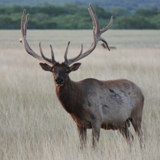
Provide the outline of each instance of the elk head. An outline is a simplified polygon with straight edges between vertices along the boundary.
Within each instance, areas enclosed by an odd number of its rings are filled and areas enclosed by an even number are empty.
[[[104,42],[108,49],[109,50],[110,50],[108,45],[105,39],[101,37],[101,34],[108,30],[112,24],[113,22],[113,17],[111,17],[111,19],[109,23],[105,28],[101,29],[100,28],[98,20],[96,15],[91,5],[92,4],[90,4],[88,9],[93,22],[93,40],[94,40],[89,49],[85,52],[83,52],[83,44],[81,44],[81,48],[80,52],[76,57],[69,59],[67,58],[68,50],[70,42],[69,41],[64,55],[64,61],[63,63],[59,63],[55,60],[54,53],[52,47],[52,45],[50,45],[51,53],[51,59],[48,58],[44,56],[41,46],[41,43],[39,43],[39,47],[41,55],[42,56],[40,56],[32,50],[28,43],[26,39],[27,33],[27,26],[28,22],[29,14],[26,15],[26,10],[23,11],[23,13],[21,21],[21,33],[22,37],[20,40],[21,43],[23,43],[25,49],[27,53],[28,53],[35,58],[41,61],[40,65],[45,71],[49,71],[53,73],[55,84],[59,86],[63,86],[67,80],[68,78],[68,74],[73,71],[76,71],[79,67],[81,65],[80,63],[76,63],[71,66],[70,65],[75,62],[87,56],[96,48],[98,41],[100,41]]]
[[[75,71],[80,67],[81,63],[75,63],[71,66],[70,67],[68,66],[64,63],[60,64],[61,63],[57,63],[52,67],[45,63],[40,63],[40,67],[41,66],[43,70],[52,72],[56,86],[60,86],[60,87],[67,83],[68,81],[68,74],[73,71]]]

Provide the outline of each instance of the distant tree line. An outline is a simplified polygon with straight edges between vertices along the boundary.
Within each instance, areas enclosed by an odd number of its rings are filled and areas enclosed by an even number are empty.
[[[16,5],[12,6],[0,6],[0,29],[20,29],[20,24],[21,16],[24,8],[30,14],[28,28],[31,29],[92,29],[92,24],[90,16],[87,7],[84,7],[75,5],[55,6],[47,4],[41,6],[20,6]],[[111,29],[160,29],[160,9],[152,8],[154,9],[139,9],[132,13],[131,13],[126,10],[119,8],[113,8],[109,10],[105,10],[104,8],[97,6],[93,6],[96,13],[100,22],[101,28],[107,25],[112,14],[114,17],[114,22]]]

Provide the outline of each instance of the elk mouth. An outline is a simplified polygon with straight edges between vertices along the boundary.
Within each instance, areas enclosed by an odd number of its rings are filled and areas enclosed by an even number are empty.
[[[57,88],[58,87],[62,87],[64,84],[63,83],[59,84],[61,83],[56,83]]]

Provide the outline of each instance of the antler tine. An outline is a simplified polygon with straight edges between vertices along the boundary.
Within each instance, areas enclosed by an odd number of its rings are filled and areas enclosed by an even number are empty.
[[[108,45],[107,41],[103,38],[101,36],[101,41],[106,44],[107,49],[110,51],[109,45]]]
[[[81,42],[81,49],[79,54],[75,57],[71,59],[68,59],[68,63],[67,64],[68,66],[74,62],[78,61],[78,59],[81,55],[83,51],[83,44]]]
[[[70,41],[69,40],[65,51],[64,58],[64,62],[67,66],[68,65],[68,61],[67,57],[69,45],[70,45]]]
[[[54,57],[54,53],[52,47],[52,45],[50,45],[51,52],[52,62],[53,64],[57,63]]]
[[[112,15],[109,23],[105,28],[101,29],[101,33],[103,33],[109,29],[113,23],[113,17]]]
[[[39,42],[39,47],[42,58],[46,60],[46,61],[51,63],[52,64],[56,63],[56,61],[54,59],[54,55],[53,50],[51,45],[50,44],[51,52],[52,60],[46,57],[45,56],[43,53],[41,46],[41,42]]]
[[[89,6],[88,10],[92,19],[92,21],[94,25],[97,32],[100,30],[99,22],[96,14],[93,9],[91,4],[89,4]]]
[[[27,28],[28,24],[29,14],[27,14],[26,17],[26,21],[24,21],[24,31],[26,37],[27,35]],[[26,10],[25,13],[26,15]]]
[[[29,14],[26,15],[26,10],[24,10],[22,15],[21,24],[21,31],[22,39],[21,37],[20,42],[22,42],[27,53],[34,57],[35,58],[43,62],[47,63],[51,65],[53,65],[52,60],[47,58],[47,57],[44,56],[41,48],[41,44],[39,44],[41,55],[43,55],[42,57],[40,56],[32,50],[28,43],[26,39],[27,31],[28,22],[29,18]]]
[[[83,50],[83,44],[81,44],[81,48],[80,52],[76,57],[69,59],[67,58],[68,50],[70,43],[70,41],[69,41],[67,46],[66,49],[64,56],[65,64],[69,66],[71,64],[74,62],[75,62],[76,59],[82,54]]]

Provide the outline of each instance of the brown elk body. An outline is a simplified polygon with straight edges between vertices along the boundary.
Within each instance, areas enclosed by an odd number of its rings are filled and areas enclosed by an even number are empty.
[[[67,59],[67,55],[69,44],[66,49],[64,59],[66,60],[62,63],[59,63],[55,60],[53,51],[51,46],[52,59],[45,57],[41,48],[41,43],[39,45],[41,56],[40,56],[33,51],[29,45],[26,39],[26,35],[28,20],[28,14],[25,21],[25,10],[23,13],[21,23],[21,27],[22,37],[21,41],[24,45],[26,51],[31,55],[41,61],[46,63],[40,63],[41,67],[46,71],[52,72],[54,79],[57,97],[64,108],[71,116],[76,123],[82,148],[85,144],[86,140],[87,129],[92,129],[93,141],[93,147],[98,142],[100,134],[100,128],[107,129],[119,130],[120,132],[127,140],[130,144],[133,137],[128,128],[131,122],[135,130],[139,137],[141,144],[142,138],[141,122],[142,120],[142,113],[144,101],[144,97],[139,87],[131,81],[123,79],[114,80],[106,81],[102,81],[95,79],[90,78],[75,82],[70,79],[69,74],[70,72],[75,71],[80,67],[81,63],[75,63],[74,62],[79,60],[89,55],[95,48],[99,40],[103,41],[108,47],[107,42],[100,35],[107,30],[108,30],[112,23],[112,17],[110,22],[106,28],[102,29],[99,28],[99,24],[96,15],[93,10],[91,4],[89,7],[89,11],[94,24],[93,35],[94,41],[91,46],[87,51],[83,53],[83,47],[81,44],[81,51],[77,57],[71,59]],[[75,64],[71,65],[73,63]]]

